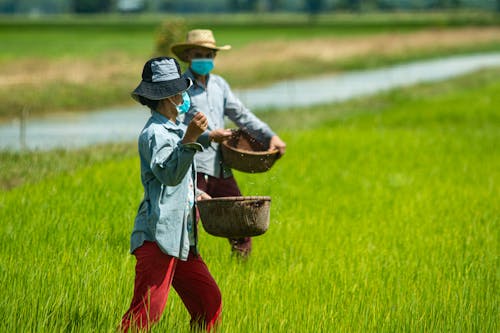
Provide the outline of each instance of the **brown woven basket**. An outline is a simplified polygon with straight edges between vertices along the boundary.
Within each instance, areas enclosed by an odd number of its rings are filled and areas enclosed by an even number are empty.
[[[230,238],[250,237],[260,235],[266,232],[269,226],[270,210],[270,206],[271,198],[267,196],[242,196],[238,197],[225,197],[202,200],[197,202],[203,227],[207,233],[216,236]]]
[[[243,172],[252,173],[257,173],[264,172],[270,169],[279,157],[279,152],[276,150],[268,151],[268,146],[267,146],[253,138],[247,133],[241,130],[235,130],[232,138],[222,143],[221,148],[224,164],[229,167]]]

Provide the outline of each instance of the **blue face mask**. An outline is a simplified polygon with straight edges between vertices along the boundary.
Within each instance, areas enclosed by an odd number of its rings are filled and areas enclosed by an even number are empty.
[[[180,106],[177,106],[177,111],[178,109],[179,114],[183,114],[187,112],[190,108],[191,103],[190,102],[190,98],[187,92],[185,90],[182,94],[183,102]]]
[[[177,105],[169,99],[170,102],[175,105],[176,108],[179,114],[183,114],[187,112],[190,108],[191,103],[190,102],[190,98],[187,92],[185,91],[182,93],[183,103],[179,105]]]
[[[201,58],[197,59],[192,59],[191,64],[191,68],[196,74],[203,75],[207,75],[214,67],[214,62],[212,58]]]

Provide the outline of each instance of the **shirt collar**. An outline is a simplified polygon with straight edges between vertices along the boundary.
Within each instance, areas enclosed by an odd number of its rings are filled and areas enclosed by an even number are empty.
[[[153,118],[154,118],[160,122],[162,124],[168,129],[177,130],[180,128],[178,126],[180,121],[176,120],[175,123],[170,120],[166,117],[160,113],[156,111],[152,110],[151,113]]]

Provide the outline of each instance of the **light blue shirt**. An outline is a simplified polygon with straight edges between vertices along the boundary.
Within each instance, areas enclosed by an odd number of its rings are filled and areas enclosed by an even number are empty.
[[[186,126],[177,120],[175,124],[156,111],[152,111],[151,116],[140,134],[138,142],[141,170],[141,179],[144,189],[144,197],[139,207],[131,237],[131,245],[130,249],[132,253],[146,241],[156,242],[161,250],[165,253],[183,260],[187,259],[190,248],[189,231],[191,227],[194,236],[195,248],[197,241],[196,225],[193,221],[194,211],[194,198],[197,194],[188,192],[196,190],[196,174],[194,158],[196,152],[203,150],[203,146],[208,146],[208,137],[204,134],[196,143],[182,144],[181,142]]]
[[[207,84],[206,88],[199,82],[198,82],[189,68],[184,74],[184,76],[191,78],[194,84],[188,91],[191,99],[191,108],[182,120],[186,126],[197,112],[203,112],[208,120],[207,136],[209,131],[217,129],[225,128],[225,115],[240,128],[245,130],[253,137],[262,142],[268,142],[275,134],[268,125],[255,116],[233,93],[227,82],[220,76],[213,74],[207,75]],[[228,167],[223,165],[222,158],[218,143],[211,142],[209,147],[200,153],[196,154],[197,170],[201,172],[217,178],[223,177],[226,178],[232,175],[231,171]]]

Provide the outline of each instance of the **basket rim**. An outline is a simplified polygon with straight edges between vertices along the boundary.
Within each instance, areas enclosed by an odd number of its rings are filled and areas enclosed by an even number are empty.
[[[224,201],[241,201],[254,200],[258,200],[271,201],[271,197],[269,196],[232,196],[228,197],[218,197],[209,199],[205,199],[197,201],[197,203],[205,202]]]
[[[277,149],[262,151],[252,151],[239,149],[229,145],[226,141],[223,141],[222,144],[225,148],[227,148],[232,151],[244,154],[256,156],[273,156],[279,153],[279,150]]]

